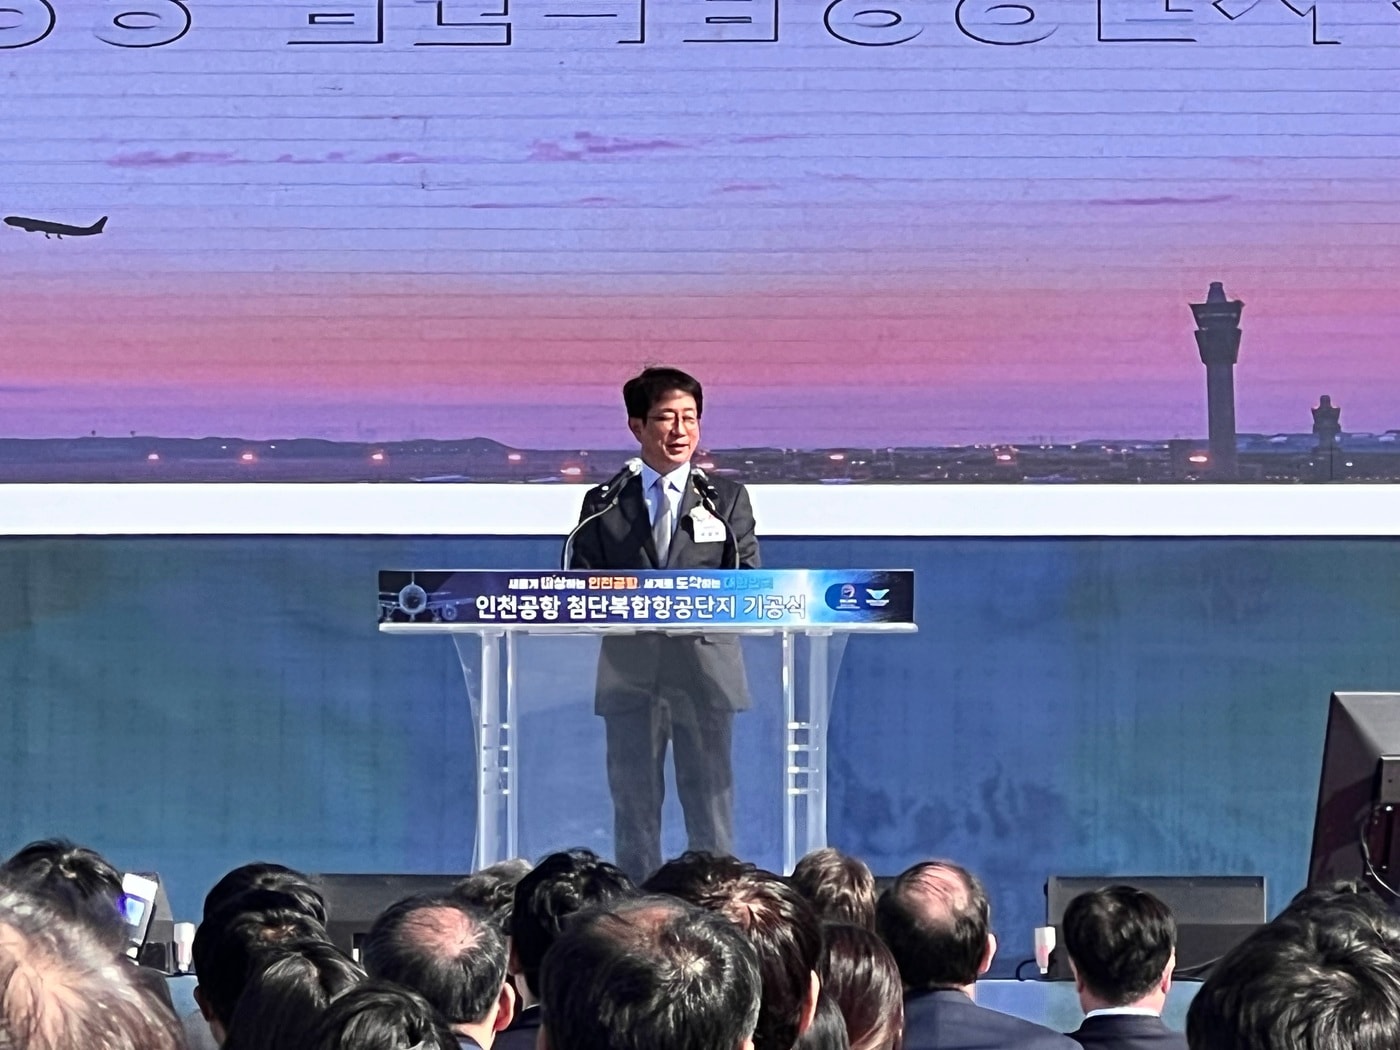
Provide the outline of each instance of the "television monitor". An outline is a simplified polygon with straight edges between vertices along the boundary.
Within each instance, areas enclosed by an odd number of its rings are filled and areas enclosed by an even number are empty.
[[[1330,699],[1317,808],[1310,856],[1308,884],[1313,885],[1341,879],[1363,881],[1392,899],[1398,897],[1395,887],[1400,886],[1400,751],[1400,693],[1362,692],[1337,692]]]

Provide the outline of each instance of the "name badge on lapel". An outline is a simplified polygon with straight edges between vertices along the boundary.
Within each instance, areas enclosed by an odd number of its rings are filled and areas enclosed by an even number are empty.
[[[692,522],[693,537],[694,543],[724,542],[727,534],[725,525],[715,517],[709,510],[702,506],[697,506],[692,509],[689,516]]]

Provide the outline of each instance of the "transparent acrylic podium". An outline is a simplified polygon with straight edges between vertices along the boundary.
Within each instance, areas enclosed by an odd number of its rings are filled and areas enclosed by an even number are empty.
[[[889,577],[897,574],[907,593],[895,609],[847,609],[825,616],[791,616],[754,622],[717,622],[717,618],[588,623],[588,596],[601,600],[597,591],[557,592],[557,619],[547,621],[537,605],[528,621],[519,603],[529,592],[515,594],[508,611],[497,603],[512,583],[600,579],[597,573],[387,572],[380,575],[380,631],[391,634],[446,634],[455,642],[476,729],[477,795],[474,868],[522,855],[522,763],[528,739],[521,722],[525,679],[552,675],[536,693],[568,687],[590,696],[599,642],[605,636],[646,632],[670,635],[741,635],[756,710],[778,700],[782,728],[758,764],[766,766],[750,794],[771,785],[773,801],[781,801],[782,870],[789,873],[801,855],[827,844],[828,731],[836,674],[850,634],[915,632],[912,620],[912,574],[883,571],[768,570],[761,579],[775,585],[761,595],[758,611],[773,614],[773,594],[784,595],[789,611],[802,591],[804,604],[830,592],[830,605],[841,602],[840,594],[873,579],[882,585],[871,593],[890,594]],[[603,596],[609,605],[636,599],[645,584],[713,577],[718,585],[693,597],[697,603],[734,592],[735,573],[657,571],[620,573],[617,579],[639,585]],[[775,729],[772,717],[741,716],[734,729],[737,752],[742,735]],[[556,754],[538,756],[539,763],[563,763],[576,756],[566,730],[552,745]],[[756,599],[752,588],[744,585],[728,607],[735,613]],[[687,597],[673,590],[666,599],[668,618]],[[576,599],[585,622],[566,622],[570,599]],[[548,792],[565,803],[575,801],[569,785]],[[536,725],[551,729],[564,716],[536,716]],[[760,800],[736,799],[736,817],[746,804],[766,805]],[[781,780],[770,758],[781,753]],[[827,583],[827,575],[858,582]],[[583,843],[549,842],[550,849]]]

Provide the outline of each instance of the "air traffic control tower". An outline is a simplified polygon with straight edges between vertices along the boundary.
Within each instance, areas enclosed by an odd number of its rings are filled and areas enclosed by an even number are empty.
[[[1239,325],[1243,301],[1226,299],[1222,282],[1211,282],[1205,303],[1191,304],[1197,328],[1195,335],[1201,359],[1206,368],[1207,384],[1210,468],[1208,476],[1214,480],[1235,480],[1238,473],[1233,372],[1237,360],[1241,333]]]

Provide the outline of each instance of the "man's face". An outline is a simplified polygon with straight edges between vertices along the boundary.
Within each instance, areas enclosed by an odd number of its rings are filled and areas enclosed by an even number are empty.
[[[665,474],[689,461],[698,446],[700,435],[700,421],[695,400],[691,395],[671,390],[654,403],[645,419],[629,418],[629,427],[641,445],[640,454],[644,462],[660,473]]]

